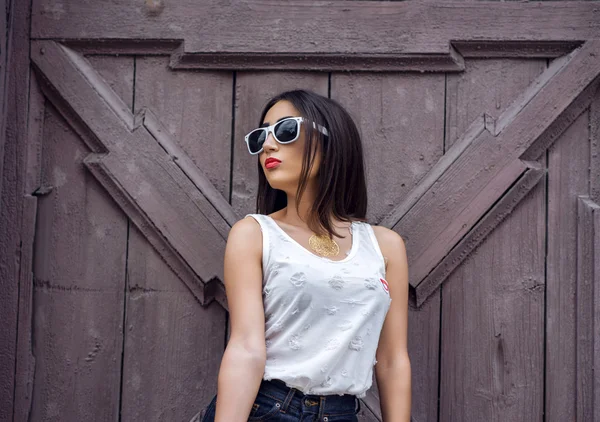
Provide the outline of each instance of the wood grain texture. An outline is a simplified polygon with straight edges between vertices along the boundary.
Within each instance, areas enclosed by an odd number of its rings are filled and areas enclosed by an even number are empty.
[[[41,187],[42,153],[45,107],[45,101],[39,86],[31,70],[30,72],[29,111],[26,151],[26,161],[24,175],[24,195],[22,219],[20,228],[21,248],[19,279],[19,329],[17,335],[15,382],[14,390],[15,394],[13,421],[27,420],[31,407],[35,367],[35,359],[32,348],[33,337],[32,328],[32,322],[34,313],[33,300],[33,270],[34,246],[37,212],[37,195],[45,190]]]
[[[412,188],[417,184],[443,154],[444,93],[444,76],[439,74],[410,75],[348,74],[334,73],[332,77],[331,96],[349,110],[360,130],[362,135],[369,196],[368,220],[376,224],[399,203],[403,200]]]
[[[417,53],[425,54],[448,53],[451,40],[508,41],[579,41],[600,37],[600,12],[593,2],[409,2],[331,1],[325,2],[250,0],[239,2],[198,2],[186,0],[175,3],[154,2],[94,3],[66,0],[57,5],[50,0],[34,0],[32,10],[32,36],[36,38],[107,39],[156,39],[185,40],[184,48],[186,52],[223,53],[245,53],[268,52],[274,56],[282,53],[321,54],[333,53],[338,55],[398,53],[404,54]],[[291,15],[295,19],[281,19]]]
[[[543,185],[537,185],[518,206],[461,265],[444,285],[442,292],[442,320],[440,421],[543,421],[544,311],[544,242],[545,218],[544,209],[545,191]]]
[[[511,164],[551,127],[554,140],[578,114],[567,109],[582,95],[586,97],[599,81],[600,62],[594,58],[600,54],[600,42],[593,41],[587,43],[563,61],[551,65],[522,95],[505,110],[494,124],[486,125],[489,129],[482,133],[436,181],[407,213],[398,222],[398,230],[404,234],[408,245],[409,261],[413,263],[410,284],[415,287],[464,235],[498,198],[521,174],[516,167],[511,171]],[[557,126],[553,125],[558,119],[562,123]],[[578,107],[584,107],[586,103],[578,103]],[[567,112],[569,119],[563,118]],[[530,125],[533,120],[537,125]]]
[[[82,161],[89,152],[52,106],[48,105],[45,119],[42,176],[42,185],[53,188],[48,194],[38,198],[38,207],[34,267],[34,290],[35,318],[33,322],[34,345],[33,350],[36,361],[31,420],[61,421],[66,420],[105,420],[118,418],[119,392],[121,373],[122,334],[127,222],[122,213],[100,185],[87,174]]]
[[[7,6],[2,17],[6,31],[3,35],[0,55],[3,73],[2,90],[3,111],[1,115],[0,150],[0,291],[0,355],[0,420],[12,420],[15,395],[15,376],[22,380],[31,374],[24,372],[14,372],[19,369],[17,361],[19,352],[18,343],[19,304],[21,300],[19,289],[19,279],[22,239],[26,248],[31,239],[23,239],[20,232],[24,202],[23,195],[25,180],[27,145],[27,121],[30,58],[27,53],[30,40],[30,1],[11,2],[3,2]],[[28,255],[25,251],[23,258],[27,259]],[[24,289],[23,293],[26,297],[28,292]]]
[[[187,421],[204,406],[206,406],[216,391],[218,370],[224,348],[225,328],[225,310],[215,302],[204,309],[136,228],[131,226],[128,247],[128,275],[126,291],[126,335],[124,343],[121,418],[128,421]]]
[[[126,333],[123,360],[123,379],[121,413],[123,420],[168,421],[189,420],[216,393],[216,380],[224,343],[225,331],[225,310],[216,304],[203,308],[139,230],[130,225],[128,248],[128,276],[126,290]],[[217,189],[222,201],[229,191],[229,161],[232,103],[232,79],[230,74],[173,72],[166,66],[165,58],[137,57],[135,64],[135,83],[128,86],[135,99],[135,110],[145,110],[144,126],[155,125],[149,130],[169,155],[177,157],[177,164],[189,159],[189,166],[200,169]],[[120,73],[113,70],[102,74],[107,81],[119,80]]]
[[[476,250],[469,243],[461,244],[447,258],[452,260],[454,253],[464,255],[454,260],[462,263],[450,274],[442,289],[440,411],[440,421],[483,420],[541,420],[543,396],[543,319],[544,185],[535,185],[540,178],[539,170],[531,169],[531,184],[524,178],[527,187],[523,192],[513,191],[517,197],[516,204],[509,194],[489,212],[491,222],[483,220],[474,227]],[[460,134],[472,126],[473,119],[486,113],[486,120],[496,120],[523,90],[545,70],[546,60],[468,60],[465,74],[447,75],[446,142],[451,149],[456,147]],[[521,172],[527,167],[517,161]],[[485,229],[490,224],[492,231]],[[479,237],[480,226],[483,231]]]
[[[233,93],[232,76],[231,72],[200,72],[172,71],[168,65],[168,59],[164,57],[137,57],[136,62],[136,76],[135,111],[145,108],[150,109],[158,118],[170,136],[197,167],[201,169],[211,183],[225,198],[229,197],[230,174],[229,169],[231,150],[231,126]]]
[[[73,51],[52,42],[38,42],[33,48],[36,66],[47,84],[52,87],[46,90],[52,101],[65,110],[75,110],[73,120],[81,122],[88,130],[88,137],[98,139],[96,143],[111,152],[86,158],[86,163],[126,211],[133,212],[132,218],[143,233],[150,232],[163,241],[164,247],[157,247],[158,252],[165,251],[164,260],[174,261],[173,268],[188,268],[188,273],[194,274],[201,282],[184,274],[183,270],[178,273],[189,288],[193,290],[200,301],[204,301],[202,284],[214,278],[221,278],[222,269],[221,260],[229,225],[186,174],[179,168],[144,126],[144,120],[136,118],[122,100],[84,58]],[[215,190],[209,182],[202,187]]]
[[[244,139],[244,135],[259,125],[259,120],[262,109],[269,99],[286,90],[299,89],[307,89],[327,96],[328,88],[328,75],[323,73],[275,72],[254,73],[250,72],[241,72],[236,74],[235,121],[233,152],[233,174],[231,204],[236,214],[242,217],[249,213],[256,213],[256,198],[258,187],[258,170],[257,166],[258,158],[249,154]]]
[[[588,194],[588,171],[590,160],[588,121],[589,117],[587,111],[577,119],[548,151],[548,212],[546,298],[546,422],[561,422],[576,419],[576,413],[576,370],[576,345],[577,227],[577,196]]]
[[[600,362],[600,341],[596,338],[599,327],[597,314],[600,305],[597,301],[600,287],[600,252],[597,248],[600,242],[600,206],[587,196],[579,196],[577,203],[577,260],[576,313],[576,344],[577,362],[576,375],[577,395],[576,408],[577,420],[587,421],[596,420],[600,414],[600,390],[598,390],[598,362]]]
[[[589,115],[590,123],[590,178],[589,185],[590,183],[589,195],[592,200],[597,203],[600,203],[600,88],[595,94],[594,98],[590,105]]]
[[[404,201],[413,187],[417,185],[443,153],[444,97],[445,81],[444,75],[419,75],[339,74],[332,74],[331,96],[349,110],[361,132],[365,157],[369,198],[368,218],[374,225],[398,203]],[[411,308],[409,312],[409,355],[411,359],[413,389],[412,413],[416,421],[437,421],[438,362],[439,342],[439,298],[437,294],[421,309]],[[378,395],[372,390],[375,395],[370,405],[376,415],[381,418]]]

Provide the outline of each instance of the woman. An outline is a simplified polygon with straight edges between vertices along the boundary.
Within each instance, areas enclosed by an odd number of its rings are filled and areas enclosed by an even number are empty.
[[[202,421],[280,420],[285,421],[356,421],[360,399],[371,385],[374,366],[378,383],[383,421],[410,421],[410,363],[407,350],[408,269],[405,247],[401,237],[389,229],[371,226],[365,222],[367,199],[361,141],[357,128],[347,112],[336,102],[311,92],[298,90],[283,93],[270,100],[262,112],[260,126],[244,137],[250,154],[257,155],[259,169],[258,214],[250,214],[235,224],[229,233],[224,260],[224,279],[230,312],[231,334],[220,366],[217,394],[205,410]]]

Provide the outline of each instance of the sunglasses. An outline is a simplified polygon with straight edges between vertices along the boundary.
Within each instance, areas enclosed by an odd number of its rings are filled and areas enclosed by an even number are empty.
[[[255,155],[263,151],[263,145],[268,136],[269,132],[273,133],[274,139],[281,144],[288,144],[297,140],[300,133],[300,123],[308,121],[302,117],[289,117],[267,127],[254,129],[245,136],[245,140],[250,154]],[[327,130],[322,126],[312,122],[313,128],[318,130],[326,136],[328,136]]]

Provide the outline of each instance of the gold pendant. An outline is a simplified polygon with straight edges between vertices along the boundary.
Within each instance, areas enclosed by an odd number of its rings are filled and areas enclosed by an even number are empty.
[[[339,255],[339,246],[334,240],[329,237],[325,235],[319,236],[315,234],[309,238],[309,244],[312,250],[318,254],[326,257]]]

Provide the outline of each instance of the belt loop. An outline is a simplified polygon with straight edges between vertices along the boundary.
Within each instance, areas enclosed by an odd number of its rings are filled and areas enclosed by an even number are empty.
[[[323,421],[323,420],[327,421],[327,419],[324,419],[323,416],[325,408],[326,397],[322,396],[319,397],[320,400],[319,411],[317,420],[319,421]]]
[[[361,408],[361,400],[357,398],[355,398],[356,402],[355,413],[358,414],[360,412]]]
[[[295,388],[290,388],[282,406],[281,412],[282,411],[284,414],[287,410],[287,409],[293,398],[296,390]]]

